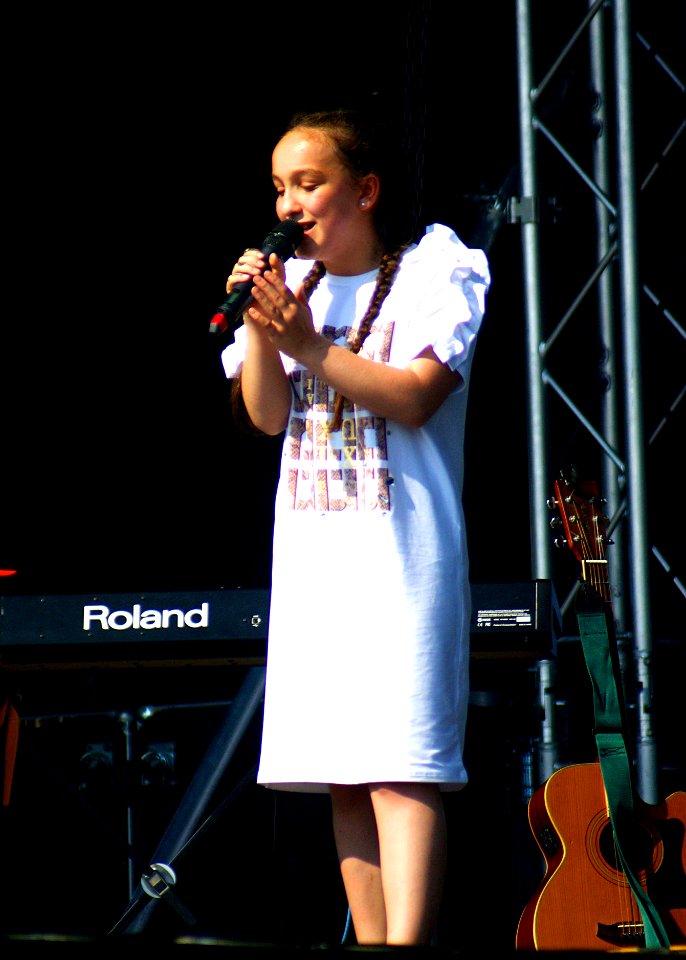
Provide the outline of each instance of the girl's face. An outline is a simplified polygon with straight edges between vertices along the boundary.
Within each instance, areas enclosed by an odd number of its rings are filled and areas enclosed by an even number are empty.
[[[378,243],[371,213],[378,194],[378,180],[373,174],[355,182],[344,166],[327,136],[316,130],[296,128],[285,135],[276,146],[272,160],[272,178],[277,191],[276,211],[280,220],[290,218],[298,221],[304,229],[304,238],[297,251],[299,258],[322,260],[329,272],[340,275],[354,275],[372,269],[378,262],[376,251]]]

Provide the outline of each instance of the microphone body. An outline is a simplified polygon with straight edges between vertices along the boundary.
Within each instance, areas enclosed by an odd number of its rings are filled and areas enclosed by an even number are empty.
[[[229,334],[239,326],[243,312],[251,298],[251,289],[254,283],[250,280],[236,285],[226,300],[218,309],[210,323],[209,332],[215,336]],[[303,230],[299,223],[291,220],[281,222],[268,233],[261,247],[261,251],[267,263],[271,254],[276,253],[283,262],[293,256],[303,237]]]

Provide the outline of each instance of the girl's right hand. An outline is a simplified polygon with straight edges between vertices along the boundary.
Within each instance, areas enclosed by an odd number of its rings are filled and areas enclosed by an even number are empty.
[[[266,264],[261,250],[254,248],[247,248],[239,258],[227,280],[226,287],[227,293],[231,293],[237,284],[250,281],[257,275],[261,274],[266,268]]]

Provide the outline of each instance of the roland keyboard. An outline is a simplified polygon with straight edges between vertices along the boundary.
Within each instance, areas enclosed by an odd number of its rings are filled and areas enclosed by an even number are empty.
[[[267,589],[228,588],[197,591],[104,594],[100,595],[11,595],[0,598],[0,666],[22,668],[83,664],[106,666],[203,662],[259,664],[265,662],[270,593]]]
[[[225,588],[203,591],[81,595],[11,595],[0,598],[0,666],[17,669],[85,665],[108,666],[181,665],[190,663],[255,664],[265,663],[270,591],[266,589]],[[519,583],[472,584],[471,657],[476,658],[532,659],[548,655],[555,648],[560,614],[550,580],[536,580]]]

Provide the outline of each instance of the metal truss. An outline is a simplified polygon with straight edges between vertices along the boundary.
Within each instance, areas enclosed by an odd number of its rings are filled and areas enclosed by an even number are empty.
[[[659,475],[685,445],[676,425],[685,405],[686,333],[676,305],[685,265],[670,246],[684,245],[681,236],[668,232],[679,193],[676,158],[685,141],[683,59],[671,64],[669,52],[658,51],[654,34],[670,37],[671,24],[650,29],[661,18],[672,16],[674,37],[683,29],[682,7],[615,0],[558,4],[516,0],[521,195],[510,199],[509,220],[521,227],[526,335],[530,505],[532,538],[532,578],[552,579],[553,541],[546,504],[560,467],[572,462],[599,482],[611,514],[607,524],[615,546],[609,552],[614,613],[624,669],[628,650],[633,654],[631,696],[635,719],[637,787],[645,802],[658,802],[658,765],[653,720],[652,660],[656,626],[652,601],[668,584],[670,616],[659,630],[668,632],[686,617],[686,591],[674,553],[680,538],[660,540],[671,524],[659,514],[673,509],[667,498],[651,495],[665,478]],[[563,615],[571,608],[575,588],[570,579],[570,593],[560,601]],[[651,361],[651,350],[659,352],[659,363]],[[635,26],[639,13],[648,26]],[[553,767],[540,771],[544,780]]]

